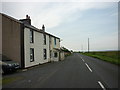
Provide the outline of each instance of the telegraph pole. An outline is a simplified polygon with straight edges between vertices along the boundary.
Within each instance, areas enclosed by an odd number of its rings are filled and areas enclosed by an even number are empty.
[[[89,51],[89,37],[88,39],[88,53]]]

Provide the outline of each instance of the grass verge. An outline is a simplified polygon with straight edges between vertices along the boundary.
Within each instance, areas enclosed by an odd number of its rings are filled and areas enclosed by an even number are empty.
[[[5,77],[7,78],[2,78],[2,83],[3,85],[6,84],[14,82],[14,81],[22,79],[22,77]]]
[[[86,53],[88,52],[84,53],[80,53],[82,54],[96,58],[109,62],[117,65],[120,65],[120,58],[119,54],[120,52],[116,51],[113,51],[109,52],[111,51],[108,51],[104,52],[92,52]]]

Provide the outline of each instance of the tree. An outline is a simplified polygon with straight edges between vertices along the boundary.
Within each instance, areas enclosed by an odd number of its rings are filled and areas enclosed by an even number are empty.
[[[65,52],[70,52],[67,48],[63,47],[60,48]]]

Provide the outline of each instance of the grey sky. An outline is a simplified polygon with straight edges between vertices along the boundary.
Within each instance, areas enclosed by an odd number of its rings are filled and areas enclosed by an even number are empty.
[[[37,28],[41,28],[44,23],[46,27],[46,31],[52,34],[56,35],[62,39],[61,46],[65,46],[66,48],[78,51],[80,51],[82,48],[83,45],[83,50],[87,50],[87,42],[88,36],[90,39],[90,50],[117,50],[118,48],[118,3],[116,2],[49,2],[45,1],[47,2],[2,2],[2,12],[13,17],[17,19],[21,19],[26,17],[25,16],[26,14],[30,15],[30,16],[32,20],[32,25],[36,26]]]

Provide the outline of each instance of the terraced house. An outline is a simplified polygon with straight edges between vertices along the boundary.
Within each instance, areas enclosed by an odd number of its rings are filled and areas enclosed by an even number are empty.
[[[22,19],[18,20],[11,17],[2,13],[1,12],[2,18],[2,54],[6,56],[12,60],[18,61],[20,63],[21,67],[21,68],[25,68],[30,67],[32,66],[41,64],[54,61],[59,61],[60,59],[60,38],[50,34],[46,32],[45,31],[45,27],[43,24],[42,29],[39,29],[31,25],[31,20],[29,16],[27,15],[26,14],[26,19]]]

